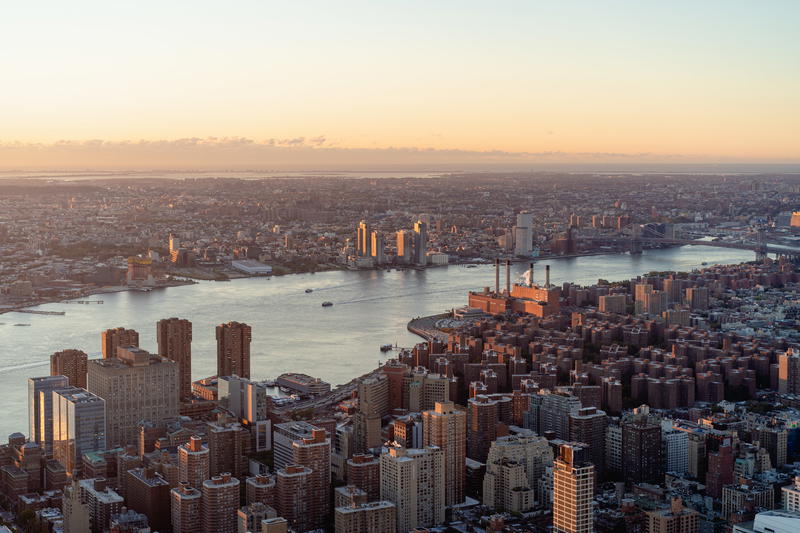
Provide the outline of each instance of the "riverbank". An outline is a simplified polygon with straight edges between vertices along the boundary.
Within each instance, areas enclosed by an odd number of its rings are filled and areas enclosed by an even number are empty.
[[[108,294],[130,291],[155,290],[196,284],[196,281],[185,279],[172,279],[152,287],[124,286],[112,286],[88,288],[73,293],[68,295],[62,295],[46,298],[40,297],[33,300],[27,300],[19,303],[0,305],[0,315],[13,312],[24,312],[28,311],[32,308],[42,305],[56,303],[65,303],[70,301],[97,295]]]

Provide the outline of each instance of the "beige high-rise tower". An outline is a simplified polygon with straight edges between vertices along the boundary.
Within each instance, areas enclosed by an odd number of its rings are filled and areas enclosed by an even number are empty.
[[[117,349],[118,357],[91,360],[88,365],[88,390],[106,401],[107,438],[108,445],[112,447],[138,442],[137,425],[143,420],[158,422],[164,419],[179,416],[178,395],[178,371],[176,363],[138,348],[130,347]]]
[[[397,530],[405,532],[418,527],[431,527],[442,523],[445,518],[445,490],[444,457],[441,449],[429,446],[421,449],[408,449],[400,447],[392,447],[381,456],[381,499],[394,503],[397,508]]]
[[[180,399],[187,399],[191,397],[191,357],[192,325],[189,320],[176,318],[161,319],[157,324],[157,332],[158,354],[178,363],[179,371]]]
[[[444,469],[447,482],[445,490],[445,505],[450,506],[462,503],[464,499],[465,466],[466,454],[466,412],[456,409],[453,402],[436,402],[434,409],[423,413],[423,438],[425,446],[436,446],[442,450],[444,457]]]
[[[564,444],[560,446],[560,456],[554,461],[553,480],[553,524],[555,533],[591,533],[593,529],[592,503],[594,495],[594,483],[595,472],[594,465],[588,461],[588,450],[583,446]]]

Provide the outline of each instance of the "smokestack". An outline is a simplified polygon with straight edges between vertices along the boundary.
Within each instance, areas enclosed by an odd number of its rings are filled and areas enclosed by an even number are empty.
[[[545,288],[548,288],[549,290],[550,284],[550,266],[549,264],[545,266],[546,274]]]
[[[499,288],[500,286],[500,259],[496,258],[495,262],[496,286],[496,294],[499,294],[500,290]]]
[[[506,261],[506,291],[510,296],[511,289],[510,291],[511,281],[510,283],[511,275],[511,262],[508,258]]]
[[[529,265],[529,282],[528,284],[529,288],[533,288],[534,278],[534,264],[532,261]]]

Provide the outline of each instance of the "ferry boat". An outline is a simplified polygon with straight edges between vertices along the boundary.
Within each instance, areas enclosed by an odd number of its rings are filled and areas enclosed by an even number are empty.
[[[306,290],[305,288],[305,293],[312,293],[313,291],[313,289],[307,288]]]
[[[329,301],[326,301],[321,304],[323,308],[324,307],[328,307],[333,306],[333,303]]]

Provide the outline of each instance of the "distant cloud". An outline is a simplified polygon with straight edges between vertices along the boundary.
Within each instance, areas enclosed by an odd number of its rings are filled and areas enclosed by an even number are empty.
[[[531,169],[541,165],[638,163],[649,164],[690,162],[714,163],[719,160],[710,157],[647,153],[539,151],[535,152],[513,152],[498,150],[480,151],[418,147],[344,148],[321,135],[310,137],[272,138],[259,141],[242,137],[192,137],[168,140],[141,140],[109,141],[100,139],[78,140],[61,140],[51,143],[0,142],[0,170],[108,169],[123,170],[173,169],[206,170],[268,169],[273,170],[337,170],[352,169],[391,170],[395,169],[412,170],[482,170]]]

